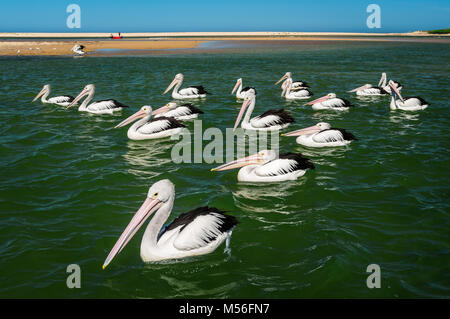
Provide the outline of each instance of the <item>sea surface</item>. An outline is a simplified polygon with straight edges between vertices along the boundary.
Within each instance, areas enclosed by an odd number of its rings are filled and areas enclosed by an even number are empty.
[[[0,57],[0,298],[407,298],[450,298],[450,228],[449,217],[450,137],[449,84],[450,44],[434,43],[330,41],[317,43],[244,46],[186,53],[182,51],[153,55],[82,57]],[[168,139],[153,141],[132,141],[127,138],[127,128],[113,129],[115,125],[144,105],[159,107],[170,101],[172,97],[161,94],[178,72],[185,74],[185,85],[203,85],[212,95],[193,103],[203,110],[203,128],[216,127],[223,131],[233,125],[241,104],[230,93],[237,78],[242,77],[244,84],[256,87],[258,93],[254,115],[273,109],[285,108],[297,121],[288,129],[296,129],[324,121],[351,132],[359,139],[348,146],[332,149],[312,149],[297,145],[293,137],[280,137],[279,152],[300,152],[315,164],[315,168],[296,181],[260,185],[237,183],[237,171],[210,172],[218,163],[174,163],[171,158],[172,146],[179,142]],[[215,206],[237,217],[240,223],[233,231],[230,254],[224,253],[224,245],[209,255],[152,264],[142,263],[139,252],[143,228],[104,271],[102,265],[111,248],[143,201],[151,184],[166,177],[176,185],[176,200],[169,221],[184,212],[200,206]],[[88,82],[96,85],[96,99],[113,98],[131,107],[115,115],[92,115],[32,100],[46,83],[53,85],[51,96],[66,94],[76,96]],[[273,84],[287,71],[292,71],[294,80],[308,81],[315,98],[332,92],[351,101],[355,106],[348,112],[313,111],[304,101],[288,102],[280,97],[280,87]],[[403,85],[403,95],[419,95],[430,103],[429,108],[420,112],[389,111],[390,97],[358,98],[346,91],[367,83],[377,84],[382,72]],[[366,282],[369,264],[378,264],[381,270],[381,288],[368,289]],[[66,284],[69,264],[78,264],[81,269],[81,288],[69,289]],[[193,132],[194,123],[187,123],[189,130]]]

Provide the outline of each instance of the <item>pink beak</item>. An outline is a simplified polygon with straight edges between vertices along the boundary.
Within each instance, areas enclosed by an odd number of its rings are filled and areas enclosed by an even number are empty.
[[[240,84],[240,81],[237,81],[231,93],[232,94],[234,94],[235,90],[236,91]]]
[[[354,92],[368,88],[368,85],[366,84],[362,86],[349,91],[347,92],[350,93]]]
[[[316,125],[309,127],[293,131],[283,134],[281,135],[284,136],[292,136],[309,135],[318,132],[319,132],[322,130]]]
[[[392,84],[391,83],[389,84],[391,88],[400,99],[403,103],[404,101],[404,99],[401,94],[397,87],[396,87]]]
[[[330,98],[327,94],[326,96],[321,97],[315,100],[309,102],[304,105],[311,105],[315,104],[320,103],[329,99]]]
[[[138,119],[145,117],[147,115],[144,111],[140,110],[139,111],[130,116],[124,120],[114,127],[115,128],[123,127],[124,126],[128,124],[137,120]]]
[[[147,197],[146,199],[134,216],[108,255],[104,263],[102,268],[105,269],[115,256],[118,255],[140,228],[150,216],[150,215],[161,207],[162,203],[159,199],[152,199]]]
[[[177,78],[175,78],[163,93],[164,94],[165,94],[172,89],[173,86],[178,82]]]
[[[81,98],[88,94],[89,94],[89,90],[87,90],[83,89],[79,95],[67,106],[67,109],[71,107],[77,103]]]
[[[234,131],[240,122],[244,113],[246,109],[250,103],[250,100],[248,99],[244,100],[244,101],[242,105],[239,113],[233,128],[233,132]]]
[[[260,154],[255,154],[250,156],[235,160],[212,169],[210,170],[213,171],[220,171],[238,168],[249,165],[254,164],[261,164],[262,162],[262,158],[258,155]]]

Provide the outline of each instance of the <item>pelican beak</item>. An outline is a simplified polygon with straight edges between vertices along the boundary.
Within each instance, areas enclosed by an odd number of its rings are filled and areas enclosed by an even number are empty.
[[[240,81],[238,79],[231,93],[231,94],[235,94],[234,93],[239,86],[240,85]]]
[[[320,103],[329,99],[329,96],[327,95],[322,97],[321,97],[315,100],[309,102],[304,105],[312,105],[318,103]]]
[[[114,127],[115,128],[123,127],[124,126],[138,119],[142,118],[146,116],[146,114],[144,111],[140,110],[139,111],[130,116],[124,120]]]
[[[178,82],[177,78],[174,78],[170,85],[167,88],[163,93],[164,94],[165,94],[173,88]]]
[[[263,160],[262,158],[259,154],[255,154],[250,156],[235,160],[217,167],[216,168],[212,168],[211,171],[221,171],[228,170],[245,166],[253,164],[263,164]]]
[[[246,109],[250,103],[250,99],[246,98],[243,103],[242,105],[239,113],[233,128],[233,132],[235,130],[241,120],[244,113]]]
[[[41,90],[32,101],[33,102],[34,102],[47,91],[45,87],[41,89]]]
[[[352,90],[346,92],[350,93],[365,89],[366,87],[367,89],[367,85],[362,85],[364,86],[361,86]]]
[[[139,229],[145,222],[150,216],[150,215],[156,211],[162,206],[162,202],[160,200],[147,197],[146,199],[139,209],[133,217],[128,225],[110,252],[105,261],[102,267],[104,269],[107,267],[114,257],[118,255],[131,239]]]
[[[66,108],[67,109],[71,107],[77,103],[80,99],[89,94],[90,90],[88,89],[83,89],[80,93]]]
[[[286,79],[287,79],[287,74],[286,74],[278,80],[274,85],[276,85],[280,83],[282,81]]]
[[[386,86],[386,82],[387,76],[385,72],[383,72],[379,82],[378,85],[378,87],[382,87]]]
[[[392,84],[394,83],[389,83],[390,86],[394,93],[399,97],[402,102],[404,102],[404,99],[401,94],[397,87],[394,85]]]
[[[167,112],[168,110],[169,112],[169,106],[167,105],[164,106],[159,108],[153,111],[152,114],[153,116],[156,115]]]
[[[309,127],[293,131],[283,134],[280,135],[284,136],[292,136],[309,135],[318,132],[319,132],[322,130],[316,125]]]

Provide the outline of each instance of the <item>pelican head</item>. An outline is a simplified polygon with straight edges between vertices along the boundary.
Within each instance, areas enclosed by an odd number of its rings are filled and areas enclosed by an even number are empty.
[[[183,81],[184,77],[182,73],[177,73],[173,80],[167,88],[163,93],[164,94],[165,94],[169,91],[177,84],[181,84]]]
[[[166,112],[165,106],[153,111],[151,106],[145,105],[143,106],[142,106],[140,110],[127,118],[114,127],[115,128],[123,127],[124,126],[139,119],[144,118],[148,116],[155,115]]]
[[[404,102],[404,99],[401,94],[399,89],[398,84],[391,80],[390,80],[388,84],[391,89],[391,93],[394,97],[394,94],[398,96],[401,101]]]
[[[164,179],[153,184],[149,189],[146,199],[139,209],[135,214],[128,225],[123,232],[108,255],[103,265],[103,270],[107,267],[114,257],[118,255],[141,227],[153,213],[157,211],[167,202],[173,201],[175,192],[174,184],[169,179]]]
[[[169,111],[177,108],[178,106],[176,102],[170,102],[152,112],[152,115],[155,115],[168,112]]]
[[[316,125],[308,127],[282,134],[282,136],[294,136],[309,135],[323,131],[331,128],[331,124],[324,122],[320,122],[316,124]]]
[[[261,165],[273,160],[277,158],[277,153],[273,150],[263,150],[251,156],[241,158],[222,165],[215,168],[211,169],[211,171],[222,171],[237,168],[243,167],[249,165]]]
[[[33,102],[35,101],[40,97],[47,93],[49,93],[51,88],[49,84],[45,84],[41,90],[32,101]]]
[[[291,72],[287,72],[274,84],[276,85],[283,81],[284,80],[291,78],[292,78]]]
[[[79,100],[85,96],[91,95],[92,97],[95,93],[95,85],[93,84],[89,84],[84,87],[84,88],[79,94],[67,107],[68,108],[69,108],[76,104]]]
[[[330,93],[326,95],[315,100],[309,102],[304,105],[311,105],[323,102],[330,99],[336,98],[336,94],[334,93]]]
[[[240,79],[237,79],[236,83],[231,93],[231,94],[235,94],[234,93],[239,86],[240,85],[242,84],[242,78],[238,78]]]
[[[256,97],[256,93],[254,89],[249,89],[246,94],[242,105],[233,129],[234,131],[240,122],[245,111],[252,101],[254,101]]]

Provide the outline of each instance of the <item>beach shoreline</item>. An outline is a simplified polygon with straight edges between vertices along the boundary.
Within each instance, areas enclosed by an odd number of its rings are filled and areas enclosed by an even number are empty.
[[[268,41],[268,45],[272,41],[340,41],[398,41],[402,39],[409,42],[429,42],[450,43],[450,38],[444,35],[432,35],[423,32],[403,33],[367,33],[313,32],[182,32],[178,33],[122,33],[123,39],[109,39],[110,33],[0,33],[0,56],[61,56],[74,54],[70,51],[74,44],[84,45],[87,53],[99,50],[141,50],[147,52],[154,50],[189,49],[197,48],[200,44],[212,41]]]

